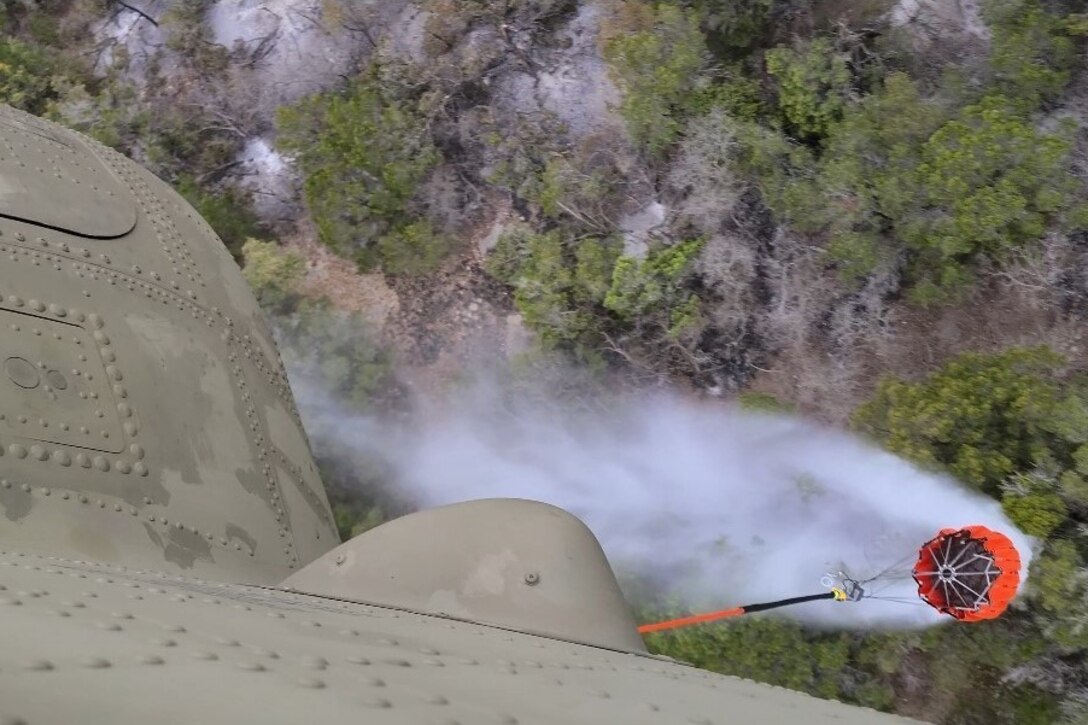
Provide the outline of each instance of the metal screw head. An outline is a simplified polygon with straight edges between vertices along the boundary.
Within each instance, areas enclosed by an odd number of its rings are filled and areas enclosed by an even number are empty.
[[[341,553],[336,556],[335,561],[336,565],[341,566],[346,560],[345,555]]]
[[[525,575],[524,580],[527,585],[533,586],[539,583],[540,579],[540,575],[536,572],[530,572]]]

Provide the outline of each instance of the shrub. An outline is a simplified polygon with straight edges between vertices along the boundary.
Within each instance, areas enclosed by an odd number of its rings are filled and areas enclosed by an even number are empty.
[[[691,289],[694,261],[702,247],[702,240],[693,240],[655,250],[643,259],[622,255],[618,240],[607,238],[573,239],[558,229],[538,234],[525,227],[516,227],[502,236],[485,265],[490,274],[513,287],[515,303],[527,326],[536,332],[546,348],[563,350],[586,362],[599,364],[602,350],[610,350],[631,362],[640,357],[642,366],[664,374],[664,350],[694,346],[702,326],[701,302]]]
[[[525,227],[516,227],[501,236],[487,263],[488,273],[514,287],[515,303],[527,326],[537,332],[545,346],[565,348],[583,359],[592,357],[601,325],[601,301],[608,288],[614,262],[618,254],[615,241],[603,239],[585,239],[574,245],[558,230],[538,234]]]
[[[1067,84],[1076,58],[1076,48],[1072,36],[1078,34],[1076,16],[1061,16],[1046,9],[1036,0],[991,0],[983,5],[984,15],[992,31],[991,49],[989,62],[995,88],[1016,104],[1021,111],[1033,111],[1045,102],[1053,100]]]
[[[698,0],[693,5],[702,12],[703,26],[708,32],[708,37],[713,48],[726,55],[738,55],[758,44],[767,31],[775,4],[775,0]]]
[[[787,128],[799,139],[812,141],[821,139],[826,136],[831,125],[840,118],[851,93],[851,78],[846,55],[835,50],[828,40],[816,39],[790,48],[782,46],[769,50],[766,55],[766,72],[776,79],[778,87],[778,105]]]
[[[1011,350],[996,356],[965,354],[953,360],[924,380],[913,384],[892,378],[882,381],[873,400],[856,411],[855,423],[882,442],[889,450],[923,464],[942,466],[967,483],[996,495],[1001,483],[1014,472],[1033,470],[1041,453],[1059,441],[1047,433],[1062,393],[1059,376],[1062,357],[1044,348]]]
[[[9,37],[0,39],[0,102],[10,105],[35,115],[43,115],[59,97],[55,75],[59,70],[54,56],[46,50]]]
[[[243,256],[243,245],[260,232],[260,223],[246,194],[233,187],[225,187],[215,190],[202,187],[190,176],[183,176],[175,187],[197,211],[217,234],[234,257],[240,261]]]
[[[645,11],[649,17],[642,19],[647,28],[628,33],[618,33],[606,43],[605,56],[624,94],[620,110],[633,140],[651,157],[659,157],[676,138],[689,111],[694,89],[706,62],[705,42],[694,13],[663,3]]]
[[[909,210],[897,228],[913,253],[913,277],[935,288],[951,288],[965,280],[967,264],[981,256],[1000,259],[1010,250],[1040,238],[1052,219],[1073,208],[1075,181],[1066,168],[1071,142],[1062,136],[1038,131],[1033,123],[1018,115],[1003,96],[989,96],[977,105],[965,108],[958,116],[938,129],[921,148],[921,163],[917,169],[917,206]]]
[[[249,284],[262,308],[274,313],[283,313],[293,309],[299,300],[298,285],[305,272],[305,262],[302,256],[293,250],[284,250],[273,242],[266,242],[251,238],[245,241],[241,249],[244,260],[243,274]]]
[[[659,336],[662,331],[667,338],[676,339],[692,331],[699,324],[699,299],[685,284],[687,275],[691,272],[694,261],[702,249],[704,240],[694,239],[654,251],[641,260],[626,255],[617,259],[612,272],[612,282],[602,304],[628,324],[647,332],[657,329]]]
[[[1042,538],[1049,536],[1067,518],[1068,510],[1060,496],[1051,492],[1039,491],[1020,496],[1005,496],[1003,500],[1003,508],[1013,522],[1027,534]]]
[[[393,360],[389,351],[380,344],[361,315],[335,310],[327,301],[304,299],[288,314],[277,317],[274,325],[285,364],[303,378],[313,382],[329,394],[330,398],[351,409],[363,411],[387,405],[400,394],[393,373]]]
[[[381,265],[393,273],[430,266],[444,245],[435,238],[434,231],[412,214],[412,203],[418,187],[440,157],[429,135],[427,123],[414,102],[379,80],[380,70],[376,69],[354,80],[344,91],[316,94],[293,106],[279,109],[280,146],[294,154],[304,175],[304,194],[322,242],[341,255],[356,259],[364,270]]]

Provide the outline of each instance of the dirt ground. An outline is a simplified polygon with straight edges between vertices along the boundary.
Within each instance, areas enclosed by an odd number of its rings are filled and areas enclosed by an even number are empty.
[[[287,243],[308,261],[301,291],[308,295],[327,298],[340,310],[359,313],[371,324],[395,356],[398,378],[416,393],[438,392],[459,380],[474,363],[505,359],[528,346],[530,337],[515,313],[508,289],[488,276],[482,266],[489,238],[504,221],[493,216],[473,229],[437,272],[418,276],[388,277],[380,273],[360,273],[352,261],[338,257],[318,242],[313,228],[303,229]],[[496,215],[507,213],[500,208]]]

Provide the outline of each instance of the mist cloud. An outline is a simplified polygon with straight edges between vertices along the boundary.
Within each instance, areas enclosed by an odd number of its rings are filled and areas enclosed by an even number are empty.
[[[390,485],[425,507],[488,497],[517,497],[549,502],[578,515],[596,533],[617,572],[647,580],[693,607],[724,607],[819,592],[821,575],[841,569],[862,580],[892,567],[898,577],[882,578],[869,586],[881,596],[904,600],[871,599],[858,603],[817,602],[792,608],[786,614],[811,623],[849,627],[920,627],[947,619],[918,601],[909,571],[918,547],[943,528],[982,524],[1009,534],[1025,558],[1025,577],[1031,542],[1005,518],[998,503],[949,479],[923,471],[851,435],[788,416],[750,413],[725,404],[695,402],[665,393],[632,397],[572,409],[534,394],[514,394],[493,383],[471,386],[441,402],[424,404],[408,424],[346,411],[295,371],[296,393],[315,448],[331,442],[336,450],[383,462],[391,473]]]

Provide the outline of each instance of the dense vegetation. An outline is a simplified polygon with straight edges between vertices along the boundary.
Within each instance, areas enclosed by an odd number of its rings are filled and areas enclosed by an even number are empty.
[[[250,74],[267,52],[265,44],[218,46],[206,19],[211,0],[184,0],[163,16],[138,21],[162,35],[162,44],[138,59],[119,41],[104,49],[101,21],[136,11],[109,0],[1,0],[0,101],[71,125],[136,158],[179,189],[213,225],[238,259],[283,340],[289,364],[354,410],[390,410],[404,405],[388,341],[334,303],[302,293],[307,259],[271,240],[296,236],[312,222],[320,243],[357,264],[415,292],[438,286],[474,252],[468,241],[502,209],[514,210],[481,265],[490,283],[502,289],[543,350],[594,374],[608,370],[638,384],[669,382],[740,394],[747,405],[803,410],[853,427],[920,465],[944,471],[1000,501],[1010,518],[1041,541],[1026,596],[1010,615],[995,622],[906,634],[824,633],[769,616],[653,637],[654,649],[705,667],[947,723],[1084,722],[1088,698],[1088,360],[1077,348],[1017,347],[1018,335],[994,339],[974,353],[914,332],[933,352],[923,360],[885,347],[895,318],[986,317],[988,305],[1014,298],[1074,327],[1088,316],[1088,136],[1083,125],[1088,15],[1076,0],[983,0],[979,32],[890,21],[890,2],[845,0],[599,0],[593,49],[616,92],[615,125],[574,130],[556,109],[525,111],[509,89],[519,74],[532,77],[535,94],[574,39],[562,31],[588,4],[574,0],[428,1],[418,50],[395,51],[372,4],[325,1],[319,22],[357,37],[349,73],[288,101],[255,92]],[[353,535],[405,510],[382,486],[384,471],[361,468],[317,443],[342,535]],[[300,202],[279,219],[257,215],[238,160],[247,140],[273,137],[299,174]],[[632,221],[658,205],[663,211],[652,225]],[[749,387],[776,378],[776,397]]]
[[[1088,665],[1088,488],[1083,481],[1088,439],[1088,379],[1069,369],[1062,357],[1046,349],[1013,349],[998,355],[964,354],[921,381],[884,380],[873,400],[856,411],[855,425],[894,451],[926,467],[952,472],[966,483],[1000,499],[1012,521],[1044,543],[1032,566],[1026,596],[1005,618],[975,626],[938,628],[922,634],[848,634],[807,632],[796,624],[765,619],[652,636],[655,649],[712,668],[885,709],[891,708],[947,722],[1051,723],[1065,717],[1073,723],[1088,715]],[[911,679],[930,683],[923,689],[909,685]]]

